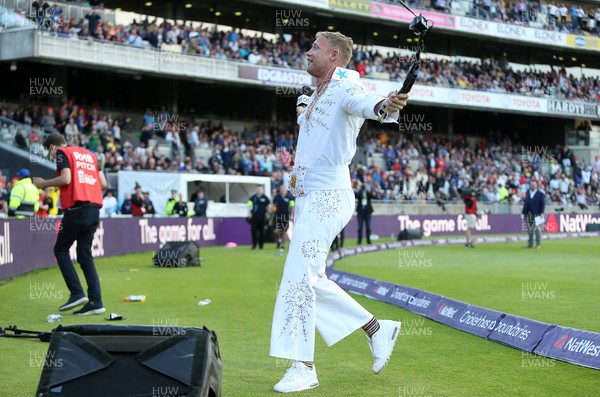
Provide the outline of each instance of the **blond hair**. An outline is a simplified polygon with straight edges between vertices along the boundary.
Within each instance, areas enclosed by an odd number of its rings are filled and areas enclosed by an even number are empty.
[[[340,59],[343,63],[343,66],[345,66],[349,63],[352,56],[352,52],[353,42],[352,38],[346,36],[339,32],[320,31],[316,35],[316,40],[320,37],[324,37],[328,41],[329,45],[329,51],[336,49],[338,50],[340,55]]]

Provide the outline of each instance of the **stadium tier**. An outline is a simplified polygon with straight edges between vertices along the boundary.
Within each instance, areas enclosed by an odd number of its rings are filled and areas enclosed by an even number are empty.
[[[0,396],[106,395],[123,396],[267,396],[279,392],[324,396],[569,396],[597,394],[600,359],[600,323],[596,314],[600,221],[600,13],[598,1],[482,0],[242,0],[198,1],[80,0],[66,1],[0,0],[0,319],[0,348],[7,360],[0,364]],[[28,336],[51,342],[49,348],[28,344]],[[415,76],[407,98],[401,89]]]

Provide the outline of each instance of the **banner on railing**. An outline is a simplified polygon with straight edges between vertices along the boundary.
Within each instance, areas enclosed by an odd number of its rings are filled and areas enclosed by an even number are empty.
[[[379,301],[389,303],[426,317],[459,330],[510,346],[523,351],[557,359],[592,368],[600,369],[600,334],[571,328],[557,326],[459,301],[420,289],[378,280],[334,269],[335,262],[345,256],[355,255],[364,252],[357,250],[351,251],[345,250],[343,255],[339,255],[340,251],[334,253],[327,258],[326,275],[343,288]],[[395,243],[377,244],[377,251],[391,250],[408,251],[404,248],[416,246],[419,241],[404,241]],[[600,233],[583,233],[557,234],[552,236],[563,238],[600,237]],[[438,246],[463,243],[457,239],[430,240],[431,245]],[[514,241],[514,236],[497,236],[489,243],[500,243]],[[486,238],[475,238],[475,243],[483,242]],[[531,358],[525,356],[523,362]]]
[[[95,234],[92,253],[94,257],[111,256],[158,249],[168,241],[194,241],[201,245],[223,245],[230,241],[242,245],[251,243],[250,227],[243,218],[136,218],[103,218]],[[49,267],[54,263],[53,246],[60,223],[57,218],[35,217],[30,219],[0,220],[0,279],[22,274],[34,269]],[[372,233],[387,237],[395,237],[404,228],[421,228],[426,236],[455,235],[464,235],[465,229],[462,225],[462,215],[415,215],[373,216],[372,221]],[[414,296],[418,290],[390,289],[386,286],[370,285],[364,280],[354,286],[347,284],[363,295],[382,294],[387,302],[407,306],[421,307],[425,315],[430,316],[429,307],[436,304],[435,298]],[[587,224],[600,223],[600,214],[563,214],[555,217],[555,231],[542,233],[546,238],[564,238],[576,234],[594,236],[585,232]],[[526,239],[526,230],[519,215],[486,215],[480,221],[478,229],[473,233],[500,234],[519,234],[521,239]],[[333,254],[331,259],[337,260],[343,257],[389,248],[418,247],[452,243],[464,245],[464,239],[446,239],[442,240],[421,240],[399,241],[368,246],[347,248]],[[431,266],[426,260],[416,254],[400,250],[397,265],[402,268]],[[345,229],[346,238],[356,238],[358,228],[354,217]],[[480,239],[485,242],[516,241],[516,237],[489,236]],[[426,307],[424,299],[432,300]],[[71,253],[75,259],[75,247]]]

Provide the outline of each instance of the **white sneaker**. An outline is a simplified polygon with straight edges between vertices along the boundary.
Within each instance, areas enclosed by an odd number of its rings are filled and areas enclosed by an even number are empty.
[[[373,354],[374,362],[372,369],[373,373],[377,374],[382,371],[387,364],[392,353],[400,331],[401,323],[399,322],[388,320],[379,320],[380,328],[371,338],[367,337],[369,346]]]
[[[291,367],[286,372],[283,377],[274,387],[274,391],[284,393],[301,391],[316,388],[319,384],[316,373],[316,368],[313,363],[312,369],[307,366],[303,363],[295,360]]]

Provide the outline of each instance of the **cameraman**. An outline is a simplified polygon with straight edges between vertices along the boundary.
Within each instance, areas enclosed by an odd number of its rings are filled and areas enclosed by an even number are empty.
[[[470,248],[475,248],[471,242],[471,230],[476,227],[477,215],[477,200],[475,196],[471,190],[467,190],[463,196],[463,201],[465,205],[465,218],[467,222],[466,237],[466,242],[465,247]]]

